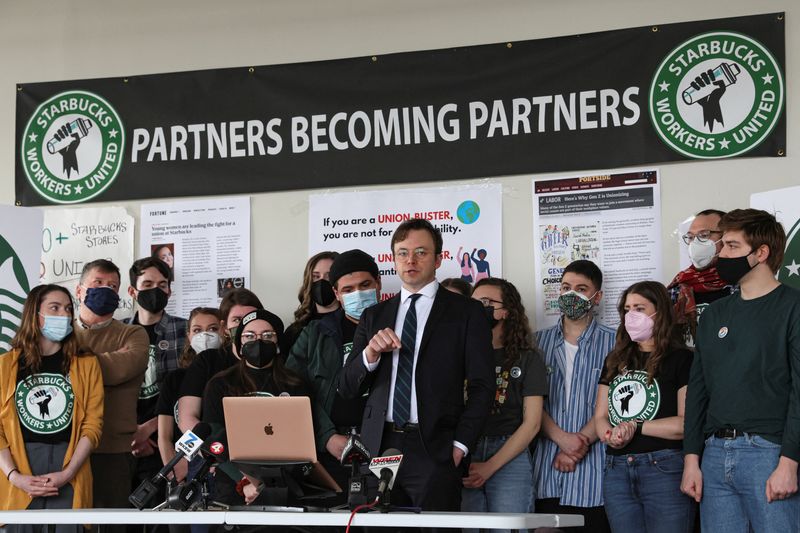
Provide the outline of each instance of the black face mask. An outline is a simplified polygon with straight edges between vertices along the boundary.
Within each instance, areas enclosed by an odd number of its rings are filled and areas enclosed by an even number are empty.
[[[167,306],[169,296],[162,290],[158,287],[139,291],[137,297],[137,303],[145,310],[152,313],[157,313],[163,310]]]
[[[323,307],[327,307],[335,301],[336,297],[331,283],[325,279],[321,279],[314,282],[311,287],[311,298],[313,302]]]
[[[752,270],[756,266],[749,266],[748,258],[753,252],[745,256],[734,258],[717,257],[716,268],[720,278],[727,283],[733,285],[737,285],[744,276]]]
[[[499,322],[498,319],[494,318],[494,310],[495,310],[493,306],[484,306],[484,312],[487,319],[492,330]]]
[[[278,352],[278,348],[276,343],[261,340],[257,340],[244,344],[241,348],[242,356],[247,363],[257,368],[263,368],[269,365],[276,356]]]

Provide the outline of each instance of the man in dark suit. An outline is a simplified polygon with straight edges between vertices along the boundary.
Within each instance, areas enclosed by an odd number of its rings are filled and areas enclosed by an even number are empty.
[[[397,272],[403,284],[400,294],[365,310],[355,335],[352,353],[340,378],[339,393],[346,397],[355,397],[369,391],[362,424],[362,440],[374,456],[390,448],[400,449],[404,456],[392,494],[392,504],[417,506],[425,510],[456,511],[460,509],[461,472],[458,468],[470,447],[475,445],[489,412],[494,393],[494,380],[490,326],[482,307],[478,302],[441,288],[435,278],[436,269],[441,265],[442,236],[428,221],[413,219],[402,223],[393,235],[391,245]]]

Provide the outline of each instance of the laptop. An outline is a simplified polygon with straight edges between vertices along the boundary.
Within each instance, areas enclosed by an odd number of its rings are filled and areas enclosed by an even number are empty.
[[[253,396],[249,397],[223,397],[223,407],[226,424],[229,457],[231,461],[248,461],[268,463],[313,463],[317,461],[310,400],[308,397],[266,397]]]

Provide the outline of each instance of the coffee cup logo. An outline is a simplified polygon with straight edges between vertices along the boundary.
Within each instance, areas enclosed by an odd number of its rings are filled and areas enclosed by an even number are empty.
[[[54,96],[40,105],[27,123],[22,140],[21,160],[29,183],[39,194],[50,202],[64,204],[78,203],[91,199],[105,191],[113,182],[121,169],[125,142],[123,125],[119,116],[112,106],[99,95],[83,91],[69,91]]]
[[[758,145],[770,134],[781,115],[784,104],[784,84],[781,69],[772,53],[764,46],[747,35],[731,32],[713,32],[697,36],[683,43],[670,52],[658,68],[652,81],[649,94],[649,108],[651,120],[660,138],[674,150],[688,157],[707,159],[731,157],[745,153]]]

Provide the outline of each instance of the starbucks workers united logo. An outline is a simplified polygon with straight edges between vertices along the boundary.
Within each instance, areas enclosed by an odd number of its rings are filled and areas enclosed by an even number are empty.
[[[121,168],[124,143],[124,130],[120,117],[111,105],[100,96],[86,91],[69,91],[54,96],[39,106],[28,122],[23,135],[21,156],[24,169],[31,186],[43,197],[51,202],[65,204],[78,203],[91,199],[106,190],[113,182]]]
[[[74,393],[68,378],[59,374],[41,373],[21,380],[17,385],[15,399],[20,423],[30,431],[40,434],[53,434],[66,429],[72,421],[74,409]]]
[[[660,388],[656,379],[649,381],[646,371],[637,370],[619,375],[609,384],[608,398],[609,408],[609,419],[612,425],[616,426],[623,422],[633,420],[653,420],[659,411],[661,397]]]
[[[657,69],[649,90],[649,105],[651,120],[660,138],[674,150],[688,157],[709,159],[731,157],[745,153],[759,144],[770,134],[781,115],[784,103],[784,82],[779,65],[769,50],[751,37],[734,32],[713,32],[697,36],[679,45],[668,55]]]

